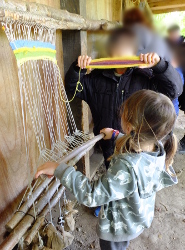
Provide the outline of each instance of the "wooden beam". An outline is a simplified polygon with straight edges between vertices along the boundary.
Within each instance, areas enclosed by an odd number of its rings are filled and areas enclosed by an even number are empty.
[[[178,1],[163,1],[152,3],[150,3],[150,8],[153,10],[151,11],[156,10],[160,10],[169,9],[180,8],[185,6],[185,2],[184,4],[181,0],[176,0]]]
[[[167,9],[163,9],[157,10],[152,11],[154,15],[155,14],[159,14],[172,12],[179,11],[185,11],[185,6],[183,7],[178,8],[170,9],[172,8]]]
[[[106,29],[109,27],[120,25],[119,22],[110,22],[106,20],[90,20],[83,17],[77,14],[71,13],[65,10],[57,9],[41,4],[34,3],[32,2],[28,3],[21,0],[6,0],[6,2],[0,4],[0,21],[4,21],[7,18],[14,20],[25,21],[40,24],[49,28],[61,29],[66,30],[93,30]]]
[[[89,109],[88,104],[84,101],[82,101],[82,128],[85,133],[89,133],[89,118],[88,120],[89,114]],[[80,32],[81,48],[81,54],[83,55],[87,55],[87,31],[82,31]],[[83,158],[82,160],[83,164],[83,174],[85,174],[89,179],[90,177],[90,164],[89,151]],[[84,17],[86,17],[86,1],[84,0],[79,0],[79,6],[80,14]]]
[[[148,0],[147,1],[149,4],[159,2],[162,0]]]

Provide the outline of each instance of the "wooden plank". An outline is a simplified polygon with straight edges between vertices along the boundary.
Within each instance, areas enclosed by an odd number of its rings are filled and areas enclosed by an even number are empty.
[[[90,0],[86,1],[86,6],[87,16],[89,19],[96,20],[103,19],[111,21],[109,22],[116,21],[121,21],[122,19],[122,0],[100,0],[102,1],[96,0]]]
[[[62,33],[63,54],[64,66],[64,73],[65,75],[67,71],[71,65],[78,57],[82,52],[81,51],[81,35],[80,31],[76,30],[63,30]],[[82,116],[83,118],[82,112],[83,108],[82,105],[83,105],[81,100],[77,98],[75,98],[70,104],[72,111],[77,127],[79,130],[83,130],[83,125]],[[72,0],[61,0],[61,8],[73,13],[78,14],[80,14],[80,5],[79,0],[74,1]],[[83,172],[83,169],[85,172],[85,165],[84,167],[85,162],[81,160],[77,165],[79,171]],[[67,94],[69,99],[73,98],[72,97],[71,93],[68,92],[66,87]]]
[[[90,158],[90,178],[91,180],[94,176],[99,167],[103,164],[104,160],[102,153],[95,152]]]
[[[33,136],[32,126],[30,124],[29,135],[29,139],[31,143],[30,154],[32,157],[30,170],[27,168],[24,135],[22,123],[21,107],[18,78],[16,60],[5,35],[0,26],[0,42],[1,40],[0,53],[1,57],[0,62],[0,90],[1,88],[0,97],[0,174],[1,178],[0,185],[0,215],[1,219],[0,228],[0,241],[1,243],[5,232],[5,225],[15,211],[22,195],[22,191],[28,184],[29,171],[32,176],[36,170],[39,154],[35,136]],[[58,63],[63,73],[62,64],[62,43],[61,34],[57,33],[57,49],[59,52],[57,56]],[[56,8],[60,8],[60,0],[39,0],[36,2],[47,4]],[[30,120],[27,121],[31,124]]]
[[[179,0],[177,1],[162,1],[155,3],[150,3],[150,7],[152,11],[155,10],[160,10],[169,9],[180,8],[185,6],[185,2],[184,4],[183,2]]]
[[[0,229],[0,243],[1,241],[5,230],[4,226],[14,212],[19,201],[18,195],[20,195],[23,189],[28,183],[28,174],[26,160],[22,121],[20,100],[16,61],[13,53],[9,45],[9,43],[2,29],[0,29],[0,41],[1,39],[0,53],[1,57],[0,62],[0,86],[1,90],[0,95],[0,174],[1,178],[0,185],[0,214],[1,218]],[[36,159],[38,159],[38,152],[35,137],[34,139],[29,131],[29,137],[32,142],[32,146],[31,153],[33,157],[32,166],[29,172],[33,173],[33,167],[36,163]]]
[[[147,0],[147,1],[149,4],[152,3],[160,2],[162,0]],[[165,1],[168,2],[168,0]]]
[[[176,8],[170,9],[172,8],[168,9],[164,9],[156,10],[152,11],[153,14],[159,14],[172,12],[179,11],[185,11],[185,5],[184,7]]]
[[[87,103],[83,101],[82,102],[82,126],[83,130],[85,133],[89,133],[89,118],[88,120],[89,114],[89,108]],[[87,32],[85,31],[80,31],[81,49],[81,54],[83,55],[87,55]],[[90,166],[89,151],[83,158],[83,163],[84,167],[83,172],[89,179],[90,177]],[[80,15],[81,15],[84,17],[88,16],[87,15],[86,10],[86,0],[79,0]]]

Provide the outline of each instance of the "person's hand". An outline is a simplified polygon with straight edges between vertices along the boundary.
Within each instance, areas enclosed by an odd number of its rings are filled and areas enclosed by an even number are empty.
[[[139,68],[150,68],[154,66],[158,63],[159,63],[160,59],[159,55],[156,53],[149,53],[145,54],[140,54],[140,58],[141,62],[148,64],[144,66],[139,66]]]
[[[100,129],[100,133],[104,133],[105,135],[106,136],[102,139],[106,140],[111,139],[112,135],[114,130],[111,128],[105,128],[101,130]]]
[[[78,57],[78,67],[80,67],[82,69],[87,68],[85,67],[89,66],[90,63],[92,59],[90,58],[92,57],[90,57],[86,55],[87,56],[82,55]]]
[[[37,173],[35,174],[35,178],[37,178],[42,174],[44,174],[48,176],[48,177],[52,177],[54,174],[55,169],[57,168],[59,164],[55,162],[46,162],[37,169]]]

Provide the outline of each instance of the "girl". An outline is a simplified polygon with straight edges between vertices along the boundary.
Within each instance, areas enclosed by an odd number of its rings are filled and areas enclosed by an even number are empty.
[[[171,166],[177,146],[176,139],[172,132],[176,118],[176,114],[172,103],[168,97],[150,90],[141,90],[132,95],[123,105],[122,122],[122,127],[125,135],[119,134],[117,138],[115,152],[111,160],[110,166],[107,172],[96,181],[90,182],[81,172],[75,171],[74,167],[64,164],[46,163],[37,169],[36,178],[41,174],[45,174],[49,176],[54,175],[61,180],[61,183],[73,193],[79,202],[89,207],[102,206],[99,216],[99,221],[97,227],[97,233],[100,239],[100,245],[101,249],[112,250],[123,250],[128,247],[129,241],[139,236],[145,228],[149,228],[153,219],[154,215],[155,200],[156,192],[165,187],[173,185],[177,183],[177,179],[174,171]],[[105,134],[105,140],[115,137],[118,133],[109,127],[99,131]]]

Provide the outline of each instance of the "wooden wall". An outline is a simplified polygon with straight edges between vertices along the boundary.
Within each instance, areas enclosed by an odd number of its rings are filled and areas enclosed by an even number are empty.
[[[28,173],[26,163],[25,151],[22,121],[20,100],[16,61],[7,39],[0,26],[0,104],[0,242],[2,241],[5,231],[4,227],[7,220],[8,221],[14,212],[21,197],[21,193],[28,183]],[[36,168],[36,163],[38,159],[38,150],[35,138],[33,135],[32,127],[30,125],[29,137],[31,145],[32,164],[31,171],[32,175]],[[62,73],[63,75],[63,64],[62,60],[63,56],[62,47],[62,35],[61,31],[57,31],[57,60]],[[56,8],[60,8],[60,0],[38,0],[34,2],[47,4]],[[28,1],[32,2],[35,0],[30,0]]]
[[[121,21],[122,19],[122,0],[100,0],[102,1],[94,0],[89,0],[87,1],[86,2],[86,14],[89,19],[95,19],[93,20],[101,19],[105,19],[111,21]],[[94,57],[92,58],[97,58],[106,56],[105,46],[104,46],[106,41],[107,35],[105,31],[89,31],[87,35],[87,41],[88,47],[87,52],[88,50],[88,55]]]

